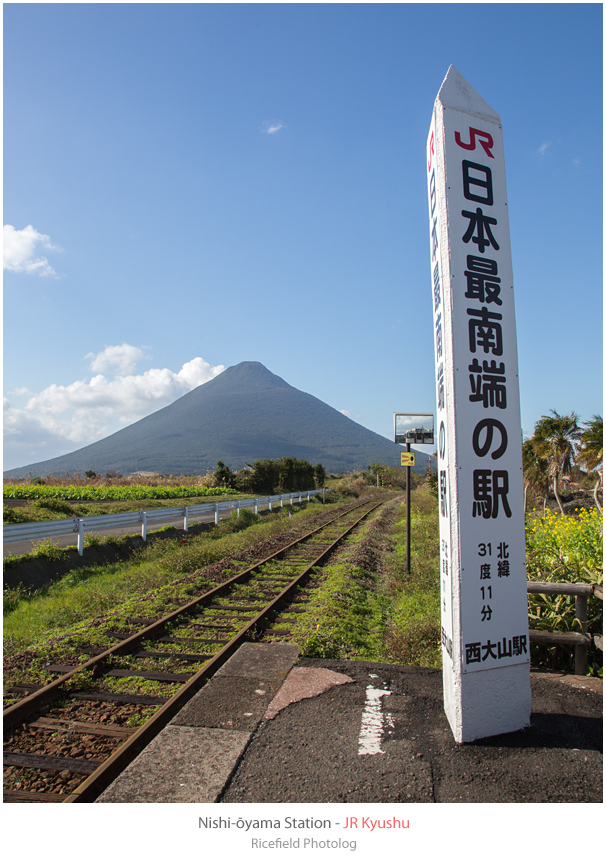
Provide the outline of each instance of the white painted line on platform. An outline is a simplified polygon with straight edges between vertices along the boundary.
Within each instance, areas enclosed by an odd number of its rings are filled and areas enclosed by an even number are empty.
[[[369,685],[366,690],[366,701],[361,721],[361,728],[358,741],[358,755],[372,755],[384,752],[381,748],[385,719],[382,709],[381,697],[390,695],[392,691],[377,689]]]

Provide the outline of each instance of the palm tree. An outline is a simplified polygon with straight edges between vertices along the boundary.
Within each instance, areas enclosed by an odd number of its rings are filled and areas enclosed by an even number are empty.
[[[540,457],[548,461],[548,474],[553,482],[553,490],[561,512],[564,513],[562,504],[557,487],[559,478],[569,475],[576,455],[576,444],[580,438],[582,432],[578,424],[578,415],[573,412],[568,415],[562,415],[551,409],[551,415],[543,416],[535,425],[533,438],[537,453]]]
[[[594,489],[594,496],[597,508],[601,511],[601,507],[598,500],[598,492],[603,480],[603,420],[601,415],[594,415],[591,420],[587,423],[580,436],[580,443],[577,455],[577,462],[589,472],[596,471],[598,476],[597,482]]]
[[[527,497],[529,489],[542,491],[543,495],[545,510],[548,480],[548,462],[537,454],[536,446],[534,437],[525,440],[522,445],[522,456],[524,483],[524,510],[526,513],[527,505]]]

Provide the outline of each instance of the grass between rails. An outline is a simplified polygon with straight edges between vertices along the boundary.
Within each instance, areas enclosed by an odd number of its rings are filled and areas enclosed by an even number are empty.
[[[371,660],[435,667],[440,667],[439,529],[436,499],[425,486],[413,490],[411,530],[411,573],[406,574],[405,509],[397,503],[388,504],[347,546],[336,562],[313,575],[317,587],[305,613],[291,614],[289,625],[292,637],[308,657]],[[286,509],[259,518],[247,510],[184,545],[176,537],[140,550],[131,562],[74,571],[42,592],[27,599],[19,595],[9,598],[5,620],[5,654],[34,649],[42,655],[49,639],[66,636],[66,647],[82,637],[82,645],[102,644],[105,628],[128,628],[136,617],[151,618],[166,610],[166,601],[177,606],[196,588],[213,587],[200,570],[312,515],[321,508],[316,501],[290,521]],[[601,515],[597,510],[570,515],[530,515],[526,526],[529,579],[565,580],[602,583]],[[574,631],[574,600],[536,596],[530,602],[530,627]],[[572,650],[542,648],[542,652],[533,650],[533,666],[566,668],[573,659]],[[601,604],[590,603],[590,628],[597,633],[602,631]],[[591,671],[601,675],[601,653],[590,660]],[[52,646],[53,658],[57,659],[57,642]],[[233,563],[234,574],[241,563]]]
[[[370,660],[380,660],[383,653],[382,645],[388,610],[388,597],[375,591],[375,578],[361,567],[342,563],[328,566],[322,573],[322,581],[313,594],[305,613],[294,619],[293,639],[301,649],[302,655],[307,657]]]
[[[328,566],[316,575],[318,582],[305,612],[292,617],[292,636],[306,657],[367,660],[435,667],[441,667],[439,605],[439,547],[437,506],[428,488],[422,487],[413,492],[414,506],[411,522],[411,575],[406,575],[405,552],[405,515],[403,506],[395,503],[377,516],[357,538],[358,546],[350,540],[347,551],[339,555],[338,562]]]
[[[138,551],[126,562],[75,569],[56,582],[31,595],[13,589],[4,595],[4,645],[5,655],[41,647],[46,643],[67,633],[84,636],[87,645],[94,644],[93,623],[111,614],[106,627],[130,627],[134,618],[153,618],[188,600],[191,592],[205,586],[211,588],[214,583],[195,573],[206,566],[248,549],[258,542],[271,537],[295,524],[303,524],[321,508],[320,503],[306,503],[290,519],[288,510],[284,508],[270,514],[256,515],[246,510],[225,520],[208,532],[189,539],[183,544],[179,537],[152,543]]]
[[[129,562],[74,570],[55,583],[29,597],[13,593],[5,596],[5,655],[32,653],[19,674],[9,673],[10,683],[45,678],[43,665],[51,655],[55,662],[78,646],[105,646],[107,629],[128,630],[136,618],[153,618],[188,600],[192,590],[214,586],[199,569],[232,555],[318,512],[320,505],[314,502],[291,521],[286,510],[262,518],[245,511],[184,545],[176,538],[143,548]],[[318,571],[313,577],[315,588],[306,613],[293,615],[292,637],[306,656],[385,661],[433,666],[439,665],[439,629],[430,618],[432,613],[439,615],[439,598],[427,598],[426,585],[432,582],[432,592],[439,588],[438,562],[432,563],[429,547],[433,540],[431,521],[437,517],[421,489],[413,520],[413,573],[409,581],[405,577],[405,526],[402,506],[393,503],[348,543],[336,563]],[[239,563],[232,565],[235,574]]]
[[[405,512],[401,505],[393,524],[380,524],[385,544],[381,563],[371,556],[370,562],[357,565],[347,562],[325,568],[325,577],[311,601],[308,612],[293,619],[292,635],[307,657],[377,660],[437,668],[441,666],[440,630],[439,533],[437,501],[426,486],[413,489],[411,512],[411,573],[406,573]],[[572,515],[530,513],[526,525],[527,579],[560,582],[603,584],[602,537],[602,513],[596,509],[580,509]],[[576,631],[574,598],[569,596],[529,595],[529,625],[535,630]],[[563,646],[531,645],[532,667],[574,672],[574,650]],[[603,629],[603,601],[593,596],[588,602],[588,633],[601,636]],[[594,643],[588,649],[588,673],[602,676],[603,654]]]

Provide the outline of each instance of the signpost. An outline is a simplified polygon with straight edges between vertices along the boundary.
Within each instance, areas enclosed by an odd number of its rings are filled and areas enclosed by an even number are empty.
[[[514,301],[501,118],[451,65],[436,99],[427,147],[427,162],[437,407],[436,413],[441,561],[442,650],[445,710],[455,739],[459,743],[528,727],[531,707],[520,415]]]
[[[401,466],[406,467],[406,573],[410,576],[411,566],[411,468],[415,463],[415,455],[410,450],[411,443],[415,443],[433,445],[434,437],[433,414],[423,413],[394,413],[394,439],[397,444],[406,443],[406,452],[401,452]]]

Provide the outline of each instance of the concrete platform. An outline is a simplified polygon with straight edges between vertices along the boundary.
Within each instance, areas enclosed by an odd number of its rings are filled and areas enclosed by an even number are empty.
[[[94,803],[186,803],[215,802],[218,798],[275,695],[279,690],[299,655],[297,647],[286,644],[244,644],[197,695],[191,700],[156,738],[105,791]]]
[[[531,673],[533,708],[530,728],[462,745],[455,744],[442,707],[441,671],[414,667],[328,660],[298,660],[298,648],[288,644],[246,644],[226,663],[220,672],[173,720],[157,738],[103,794],[96,803],[383,803],[573,803],[602,802],[602,680],[537,673]]]

